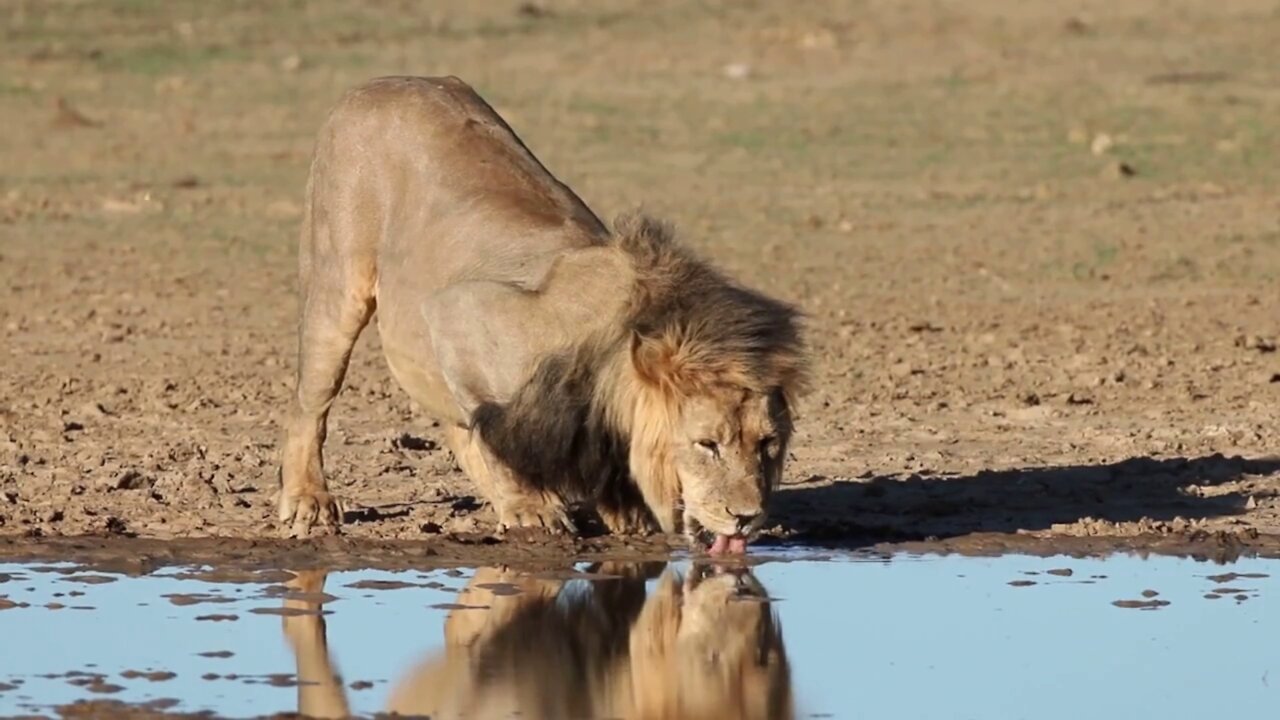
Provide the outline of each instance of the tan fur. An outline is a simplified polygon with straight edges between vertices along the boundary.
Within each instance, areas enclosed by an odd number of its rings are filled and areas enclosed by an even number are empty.
[[[805,381],[805,358],[793,309],[734,284],[675,242],[669,226],[642,215],[623,216],[611,230],[542,166],[492,108],[457,78],[380,78],[352,90],[335,106],[319,135],[307,187],[306,212],[300,240],[300,309],[297,390],[285,424],[279,515],[292,535],[339,525],[343,506],[327,490],[322,453],[329,409],[339,390],[355,339],[375,313],[391,374],[416,402],[447,426],[447,440],[461,467],[496,509],[500,525],[575,529],[570,506],[592,507],[615,533],[649,528],[747,536],[759,529],[769,492],[779,479],[790,433],[790,406]]]
[[[445,647],[406,672],[393,687],[386,711],[434,719],[521,717],[532,720],[606,717],[633,720],[717,719],[784,720],[794,716],[789,667],[779,625],[767,601],[767,592],[749,573],[731,574],[694,566],[684,576],[660,564],[606,563],[595,571],[621,577],[568,590],[564,582],[497,568],[480,568],[454,601],[465,608],[450,611],[445,622]],[[298,713],[312,717],[345,717],[349,710],[342,682],[325,645],[323,616],[309,614],[285,618],[285,629],[294,650],[300,680]],[[324,589],[322,573],[297,587],[313,597]],[[494,583],[515,588],[518,593],[500,595],[490,591]],[[313,600],[285,601],[302,609],[320,609]],[[645,580],[660,574],[655,590],[646,595]]]

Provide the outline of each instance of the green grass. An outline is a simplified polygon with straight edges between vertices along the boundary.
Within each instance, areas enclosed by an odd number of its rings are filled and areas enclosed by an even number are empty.
[[[0,96],[17,97],[31,97],[37,95],[37,91],[29,85],[17,83],[0,78]]]
[[[567,102],[567,111],[574,113],[580,113],[593,115],[599,117],[617,118],[625,115],[626,111],[623,107],[612,103],[578,96],[574,96]]]
[[[165,43],[103,50],[95,59],[95,64],[100,70],[110,72],[122,72],[150,76],[157,76],[179,72],[192,72],[216,63],[247,60],[249,55],[242,50],[217,46],[198,46],[188,47]]]

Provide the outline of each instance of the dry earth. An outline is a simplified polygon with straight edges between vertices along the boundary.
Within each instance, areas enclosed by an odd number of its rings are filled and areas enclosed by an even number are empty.
[[[0,554],[59,554],[87,548],[163,552],[147,539],[240,538],[211,544],[174,543],[213,552],[298,552],[301,545],[277,542],[272,510],[278,430],[294,367],[296,229],[311,141],[325,109],[349,85],[383,74],[458,74],[478,87],[550,167],[606,217],[639,203],[674,220],[685,240],[747,281],[800,304],[809,312],[819,385],[807,402],[772,537],[825,542],[1002,540],[1065,548],[1076,537],[1131,544],[1280,547],[1280,356],[1275,351],[1280,328],[1280,5],[1275,0],[1072,2],[725,1],[491,2],[253,2],[15,0],[0,8]],[[331,422],[328,461],[332,485],[359,506],[330,549],[383,554],[397,541],[453,557],[531,545],[484,545],[493,514],[475,499],[432,426],[389,379],[372,330],[363,337]],[[589,552],[618,546],[600,539],[546,545]]]

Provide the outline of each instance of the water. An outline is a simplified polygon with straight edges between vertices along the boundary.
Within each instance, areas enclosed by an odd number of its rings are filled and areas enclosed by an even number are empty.
[[[1280,614],[1268,612],[1280,579],[1280,561],[1256,559],[1221,565],[1167,557],[1075,558],[849,555],[767,562],[746,574],[683,562],[572,567],[534,574],[492,568],[406,572],[263,573],[244,577],[198,568],[176,568],[135,579],[62,565],[34,567],[0,564],[0,608],[0,626],[0,715],[54,713],[56,706],[81,700],[109,700],[240,718],[290,710],[322,715],[435,712],[437,718],[466,717],[635,717],[1023,718],[1187,717],[1268,714],[1280,700]]]

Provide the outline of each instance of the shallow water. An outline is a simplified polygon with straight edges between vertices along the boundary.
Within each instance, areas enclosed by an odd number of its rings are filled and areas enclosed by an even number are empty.
[[[1266,714],[1280,701],[1279,615],[1267,611],[1280,579],[1280,561],[1256,559],[1221,565],[1167,557],[1076,558],[836,555],[824,560],[797,554],[742,573],[689,562],[583,565],[536,573],[495,569],[225,574],[206,568],[175,568],[143,577],[126,577],[60,565],[0,567],[0,715],[54,713],[56,706],[80,700],[114,700],[237,717],[292,711],[331,716],[386,711],[453,717],[625,717],[645,712],[650,716],[976,718],[1182,717]]]

